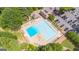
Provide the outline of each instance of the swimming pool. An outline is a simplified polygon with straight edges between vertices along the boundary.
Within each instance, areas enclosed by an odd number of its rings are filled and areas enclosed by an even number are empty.
[[[37,34],[37,31],[35,27],[33,26],[30,27],[26,30],[30,37],[31,37]]]
[[[36,23],[31,26],[30,27],[26,29],[26,31],[30,37],[34,37],[32,36],[39,34],[37,33],[42,33],[40,34],[44,37],[42,38],[46,40],[52,39],[51,38],[56,36],[57,33],[54,28],[50,27],[46,21],[44,20],[40,20],[36,25]]]

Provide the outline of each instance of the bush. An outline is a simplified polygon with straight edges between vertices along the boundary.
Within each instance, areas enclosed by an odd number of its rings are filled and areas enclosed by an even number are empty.
[[[21,47],[21,51],[22,49],[26,51],[37,51],[39,49],[37,47],[31,44],[25,43],[21,44],[21,45],[20,49]]]
[[[40,46],[39,48],[39,51],[62,51],[63,50],[63,46],[61,44],[55,43],[51,43],[44,46]]]

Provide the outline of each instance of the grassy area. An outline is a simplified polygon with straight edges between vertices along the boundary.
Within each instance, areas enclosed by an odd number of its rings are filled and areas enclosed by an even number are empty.
[[[62,44],[63,46],[69,48],[71,50],[73,50],[75,47],[70,41],[66,39]]]
[[[23,40],[23,36],[22,33],[17,31],[18,32],[14,32],[14,36],[15,34],[19,40]]]
[[[12,33],[16,36],[17,36],[18,41],[19,40],[23,40],[23,37],[22,32],[18,31],[13,31],[9,29],[6,29],[3,31]],[[2,29],[2,28],[1,27],[1,29]]]

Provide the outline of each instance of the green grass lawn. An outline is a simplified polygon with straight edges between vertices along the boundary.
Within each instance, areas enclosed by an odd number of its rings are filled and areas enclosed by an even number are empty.
[[[67,40],[63,41],[62,45],[65,47],[70,48],[68,49],[73,50],[75,47],[70,41],[66,39]]]
[[[16,35],[18,40],[23,40],[23,37],[22,32],[18,31],[14,31],[7,29],[6,29],[3,31],[9,32],[15,35]]]
[[[23,36],[21,32],[16,31],[15,33],[14,31],[14,35],[16,35],[19,40],[23,40]]]

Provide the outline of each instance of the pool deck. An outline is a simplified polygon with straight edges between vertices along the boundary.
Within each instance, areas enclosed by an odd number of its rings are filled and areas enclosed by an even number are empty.
[[[55,26],[53,26],[50,22],[45,19],[46,22],[49,25],[49,27],[53,28],[57,32],[57,35],[55,37],[53,37],[46,41],[46,40],[43,40],[41,35],[40,35],[40,33],[31,38],[30,38],[26,35],[26,33],[24,33],[24,30],[29,27],[32,26],[33,24],[37,24],[41,20],[41,18],[36,19],[28,21],[28,22],[22,25],[21,30],[23,32],[23,34],[26,41],[32,44],[34,44],[34,45],[46,45],[47,43],[51,43],[54,42],[57,38],[62,36],[62,33],[58,30],[55,28]],[[43,19],[43,18],[42,19]]]

